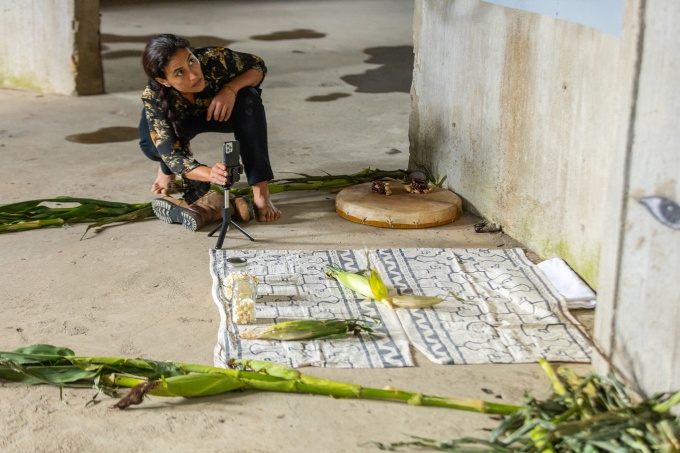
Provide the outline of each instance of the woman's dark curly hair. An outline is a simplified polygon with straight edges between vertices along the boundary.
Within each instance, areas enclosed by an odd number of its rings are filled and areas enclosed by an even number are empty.
[[[172,34],[161,34],[151,39],[145,47],[142,57],[142,63],[144,71],[148,78],[148,83],[151,88],[158,93],[161,101],[160,108],[164,112],[178,139],[188,144],[188,141],[183,132],[181,123],[177,113],[169,102],[169,88],[156,81],[156,77],[166,79],[165,68],[169,61],[176,52],[183,48],[189,48],[190,44],[188,40]]]

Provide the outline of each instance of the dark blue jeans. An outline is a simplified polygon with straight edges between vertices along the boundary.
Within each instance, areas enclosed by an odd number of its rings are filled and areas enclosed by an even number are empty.
[[[273,178],[273,173],[269,159],[266,116],[262,100],[257,89],[250,87],[239,90],[233,110],[229,120],[223,122],[215,121],[207,121],[204,116],[188,118],[183,126],[190,140],[200,133],[206,132],[233,133],[235,139],[239,142],[241,158],[249,185],[253,185],[259,182],[268,181]],[[161,170],[167,175],[173,175],[172,171],[162,160],[151,138],[149,126],[143,109],[139,125],[140,137],[140,148],[149,159],[160,163]],[[185,180],[183,194],[186,202],[191,203],[199,198],[209,190],[210,183],[189,180]],[[221,145],[215,147],[215,156],[221,156]]]

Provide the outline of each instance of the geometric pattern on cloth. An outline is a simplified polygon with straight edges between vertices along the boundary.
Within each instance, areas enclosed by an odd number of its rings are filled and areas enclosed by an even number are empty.
[[[566,308],[566,302],[536,266],[528,260],[521,249],[466,249],[406,248],[370,250],[371,261],[382,277],[391,295],[414,293],[448,298],[432,308],[414,310],[392,309],[349,290],[325,275],[323,267],[331,263],[351,272],[366,268],[365,250],[232,250],[210,249],[210,267],[213,280],[212,294],[221,318],[214,354],[215,366],[226,367],[230,358],[268,360],[295,367],[308,366],[347,368],[381,368],[414,366],[409,343],[436,364],[530,363],[542,357],[552,362],[590,362],[590,343]],[[380,321],[376,336],[361,335],[338,339],[296,341],[240,340],[240,331],[295,319],[323,319],[372,318]],[[226,259],[235,256],[247,257],[250,273],[259,278],[256,310],[257,324],[246,326],[233,323],[220,285],[227,273]]]
[[[536,362],[541,357],[551,362],[590,362],[591,345],[589,340],[578,323],[569,312],[564,297],[557,292],[537,266],[528,260],[522,249],[391,249],[377,251],[378,255],[393,288],[400,290],[412,290],[416,293],[439,296],[452,295],[444,302],[426,310],[397,310],[398,316],[411,344],[432,361],[441,364],[523,363]]]

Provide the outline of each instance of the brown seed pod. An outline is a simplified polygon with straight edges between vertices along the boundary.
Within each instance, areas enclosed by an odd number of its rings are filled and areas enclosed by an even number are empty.
[[[391,194],[391,190],[389,187],[389,182],[379,181],[381,180],[374,180],[376,181],[372,181],[372,191],[377,193],[380,194],[389,195]]]
[[[432,189],[426,181],[422,179],[413,178],[410,184],[404,186],[405,190],[410,193],[415,193],[419,194],[430,193]]]

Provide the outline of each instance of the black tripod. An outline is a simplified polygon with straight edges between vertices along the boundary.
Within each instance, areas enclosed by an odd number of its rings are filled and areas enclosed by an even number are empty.
[[[229,190],[233,183],[239,181],[243,168],[240,164],[239,159],[239,145],[238,141],[232,141],[223,143],[223,159],[228,173],[227,182],[224,188],[224,206],[222,209],[222,223],[208,234],[210,238],[219,229],[220,231],[215,248],[221,250],[226,233],[229,229],[230,224],[236,228],[252,241],[256,240],[241,228],[241,227],[231,220],[231,216],[229,202]]]

